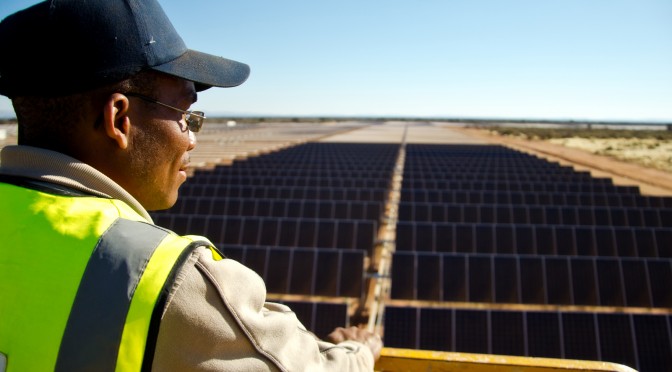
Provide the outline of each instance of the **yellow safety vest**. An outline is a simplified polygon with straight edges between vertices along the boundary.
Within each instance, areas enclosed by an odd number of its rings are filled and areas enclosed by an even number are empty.
[[[0,193],[0,340],[0,359],[6,359],[6,371],[137,371],[150,369],[161,314],[174,276],[184,261],[197,246],[209,246],[216,260],[223,258],[206,238],[194,236],[180,236],[149,223],[122,201],[91,196],[59,186],[21,178],[0,176]]]

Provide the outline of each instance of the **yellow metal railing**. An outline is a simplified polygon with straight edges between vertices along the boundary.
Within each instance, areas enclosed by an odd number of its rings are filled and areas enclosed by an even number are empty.
[[[434,372],[445,371],[476,372],[566,372],[572,371],[589,372],[637,372],[629,367],[613,363],[602,362],[543,358],[461,353],[388,348],[383,348],[380,358],[376,364],[375,371],[386,372],[419,371],[430,371]]]

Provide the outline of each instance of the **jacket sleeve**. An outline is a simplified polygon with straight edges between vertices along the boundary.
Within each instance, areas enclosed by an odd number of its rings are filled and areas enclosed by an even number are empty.
[[[256,273],[237,262],[230,259],[215,261],[207,248],[199,248],[182,268],[173,287],[161,321],[152,370],[159,371],[174,370],[189,371],[372,371],[374,363],[373,355],[367,347],[357,342],[347,341],[336,345],[319,340],[300,323],[293,312],[287,306],[265,302],[266,290],[263,281]]]

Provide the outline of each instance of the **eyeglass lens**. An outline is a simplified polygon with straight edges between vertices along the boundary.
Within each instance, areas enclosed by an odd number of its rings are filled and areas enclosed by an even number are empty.
[[[186,121],[190,131],[194,132],[198,132],[201,128],[203,123],[204,112],[198,111],[193,111],[193,112],[186,114],[185,115],[185,121]]]

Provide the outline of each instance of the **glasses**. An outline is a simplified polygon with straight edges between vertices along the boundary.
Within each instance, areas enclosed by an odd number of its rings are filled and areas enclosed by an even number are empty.
[[[200,111],[188,111],[180,109],[158,101],[146,96],[134,93],[125,93],[126,96],[136,97],[148,102],[160,105],[177,111],[181,112],[186,123],[188,127],[191,132],[199,132],[203,124],[204,119],[206,119],[204,112]]]

